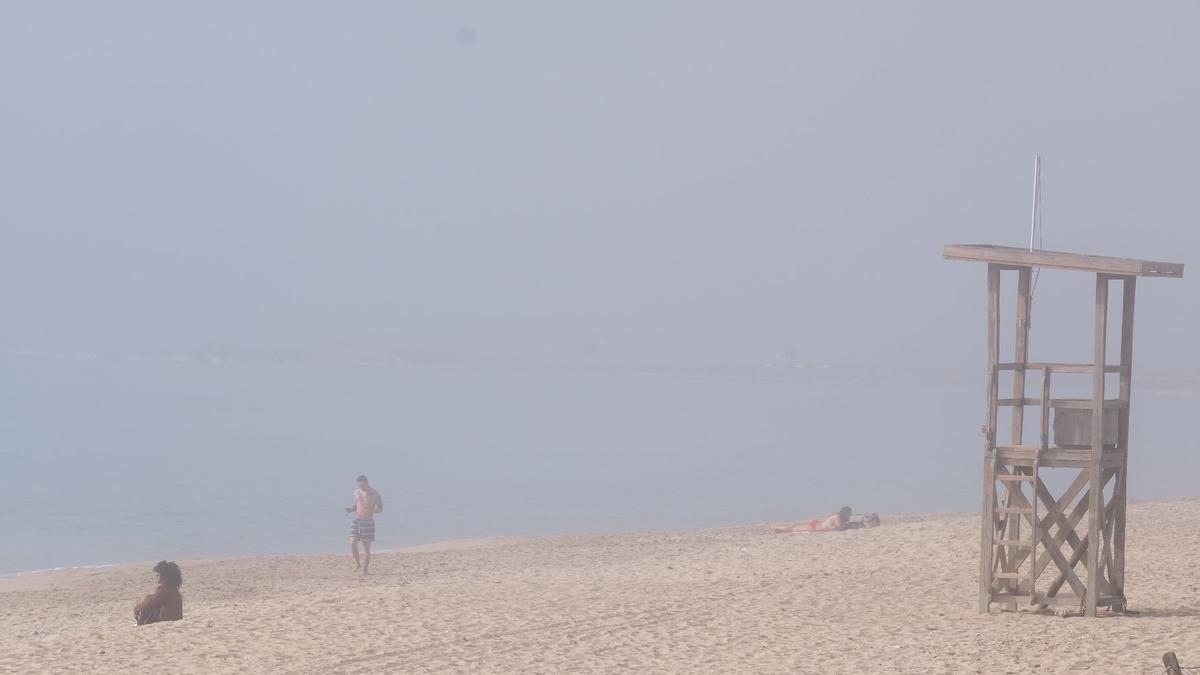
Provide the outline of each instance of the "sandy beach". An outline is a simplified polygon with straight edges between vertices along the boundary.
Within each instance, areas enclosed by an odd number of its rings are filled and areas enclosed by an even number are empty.
[[[130,608],[152,585],[147,565],[41,573],[0,580],[0,671],[5,672],[337,672],[732,672],[869,673],[1160,673],[1162,652],[1175,650],[1184,666],[1200,665],[1200,499],[1133,504],[1129,512],[1128,595],[1132,615],[1086,618],[1028,611],[978,614],[976,604],[978,518],[974,514],[889,517],[879,529],[817,534],[771,534],[762,526],[664,534],[486,539],[423,546],[377,555],[368,578],[353,575],[349,557],[313,556],[184,561],[185,621],[144,627],[133,626]]]

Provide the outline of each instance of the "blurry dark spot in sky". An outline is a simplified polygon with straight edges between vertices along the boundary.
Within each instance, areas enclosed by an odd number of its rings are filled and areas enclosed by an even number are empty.
[[[476,41],[476,33],[472,27],[465,25],[459,28],[455,35],[455,41],[459,46],[468,47],[473,46]]]

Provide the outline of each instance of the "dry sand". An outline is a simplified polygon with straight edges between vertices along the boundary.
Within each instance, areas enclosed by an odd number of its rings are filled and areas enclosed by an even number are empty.
[[[447,672],[553,672],[1050,673],[1161,673],[1161,654],[1174,649],[1185,666],[1200,664],[1200,499],[1136,504],[1130,510],[1127,593],[1134,615],[1087,618],[1027,612],[976,613],[978,516],[948,515],[886,519],[879,529],[819,534],[768,534],[764,526],[672,534],[494,539],[415,548],[376,556],[368,579],[352,575],[348,557],[277,557],[190,562],[184,565],[185,621],[142,627],[132,625],[131,604],[150,590],[152,576],[145,565],[27,575],[0,581],[0,672]]]

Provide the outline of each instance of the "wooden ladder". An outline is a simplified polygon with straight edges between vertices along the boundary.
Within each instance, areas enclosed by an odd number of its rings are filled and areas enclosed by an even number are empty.
[[[1021,550],[1027,550],[1028,571],[1022,573],[1016,569],[1009,571],[999,571],[992,574],[995,580],[1016,582],[1014,590],[998,592],[1006,595],[1026,596],[1030,603],[1034,603],[1037,565],[1036,548],[1040,536],[1037,487],[1039,482],[1040,447],[1035,452],[1034,458],[1031,466],[1014,466],[1011,474],[996,473],[996,479],[1006,483],[1006,491],[1019,490],[1023,493],[1020,487],[1011,483],[1029,482],[1032,487],[1032,494],[1029,500],[1030,506],[996,506],[996,514],[1026,516],[1031,524],[1029,538],[1009,539],[1004,537],[1005,533],[995,537],[993,542],[996,546],[1005,548],[1005,560],[1012,560]],[[1025,581],[1027,590],[1022,592],[1020,584]],[[1010,597],[1000,601],[1012,601],[1016,599]],[[1010,504],[1014,501],[1007,499]]]

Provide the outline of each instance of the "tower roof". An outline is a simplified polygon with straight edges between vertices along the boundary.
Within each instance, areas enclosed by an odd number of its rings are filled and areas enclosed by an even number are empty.
[[[1184,269],[1184,264],[1090,255],[1062,252],[982,244],[952,244],[944,246],[944,259],[992,263],[1023,267],[1042,267],[1127,276],[1138,276],[1182,278]]]

